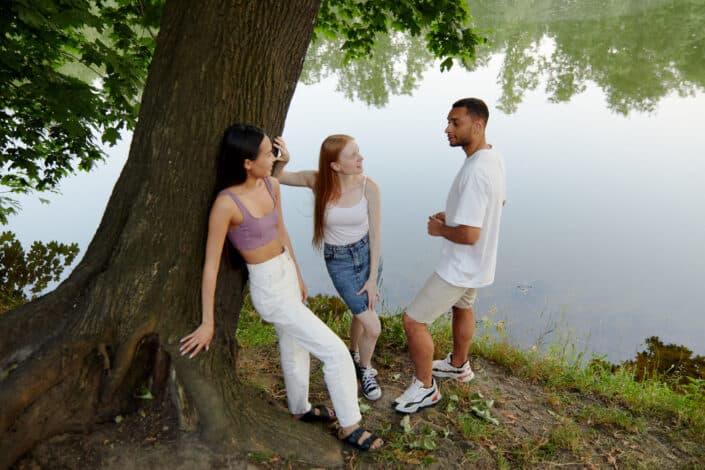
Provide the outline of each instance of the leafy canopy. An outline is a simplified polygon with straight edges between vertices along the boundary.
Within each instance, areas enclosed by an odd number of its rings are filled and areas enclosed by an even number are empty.
[[[77,170],[88,171],[106,156],[100,144],[115,145],[121,130],[134,128],[138,115],[140,98],[155,45],[155,40],[164,0],[3,0],[0,4],[0,191],[0,223],[7,224],[7,217],[19,208],[12,194],[55,190],[61,179]],[[474,58],[476,45],[485,41],[472,29],[466,1],[459,0],[322,0],[315,36],[344,38],[342,50],[346,62],[368,55],[380,34],[405,30],[413,36],[423,36],[428,50],[441,60],[441,70],[450,69],[454,58],[466,63]]]
[[[485,42],[485,38],[478,35],[472,26],[467,3],[463,1],[453,0],[411,0],[407,1],[389,0],[323,0],[317,21],[314,40],[321,35],[330,39],[341,37],[345,39],[342,52],[346,61],[357,59],[369,55],[378,35],[394,32],[408,32],[412,37],[423,35],[425,39],[428,50],[441,60],[441,70],[447,70],[452,67],[453,59],[459,59],[462,63],[474,60],[476,46]]]
[[[45,289],[50,281],[58,282],[65,267],[69,266],[78,254],[79,250],[77,243],[65,244],[52,241],[47,243],[35,241],[27,253],[23,248],[13,232],[1,232],[0,237],[0,314],[17,306],[29,300],[27,290],[33,299]]]
[[[0,119],[0,223],[7,223],[7,215],[15,212],[18,207],[15,200],[4,194],[54,190],[61,179],[77,169],[88,171],[105,156],[97,139],[112,146],[118,140],[120,130],[134,128],[139,108],[139,99],[153,51],[162,7],[162,0],[14,0],[0,2]]]

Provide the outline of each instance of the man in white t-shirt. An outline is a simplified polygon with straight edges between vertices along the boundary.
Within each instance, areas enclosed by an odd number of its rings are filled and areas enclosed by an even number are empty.
[[[410,354],[415,366],[415,378],[407,390],[392,403],[395,408],[400,413],[413,413],[422,408],[434,405],[442,399],[434,377],[451,378],[460,382],[469,382],[475,377],[467,358],[475,324],[473,305],[476,295],[476,289],[490,285],[494,281],[500,220],[506,195],[504,162],[500,154],[486,142],[485,131],[489,115],[487,105],[478,98],[465,98],[454,103],[448,115],[448,125],[445,131],[451,147],[463,147],[466,157],[451,186],[446,203],[446,210],[429,217],[427,230],[429,235],[442,238],[442,252],[437,268],[417,295],[404,315],[403,322],[409,345]],[[452,307],[453,351],[441,360],[433,360],[434,344],[427,326]]]

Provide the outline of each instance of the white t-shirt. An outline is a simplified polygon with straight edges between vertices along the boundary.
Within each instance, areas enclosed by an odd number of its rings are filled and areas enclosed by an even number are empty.
[[[481,228],[480,237],[474,245],[458,244],[443,238],[441,256],[436,273],[448,283],[462,287],[477,288],[490,285],[494,280],[496,264],[499,229],[503,205],[506,195],[505,167],[502,156],[494,148],[479,150],[467,158],[455,178],[448,194],[446,205],[446,225],[453,226],[463,225]]]

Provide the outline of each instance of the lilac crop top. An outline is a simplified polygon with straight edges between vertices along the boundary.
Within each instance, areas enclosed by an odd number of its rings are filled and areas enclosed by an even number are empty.
[[[228,237],[231,243],[239,250],[252,250],[263,246],[270,242],[278,236],[278,214],[276,204],[276,199],[269,176],[264,179],[268,191],[275,203],[274,209],[270,212],[258,218],[253,216],[241,202],[234,193],[228,190],[221,191],[220,194],[226,193],[232,198],[239,208],[243,215],[243,221],[239,226],[228,229]]]

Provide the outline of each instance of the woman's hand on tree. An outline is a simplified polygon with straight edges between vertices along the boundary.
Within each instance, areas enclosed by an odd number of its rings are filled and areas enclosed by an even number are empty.
[[[366,292],[368,296],[368,310],[375,310],[375,305],[377,301],[378,291],[376,280],[368,279],[360,290],[355,295],[360,295],[364,292]]]
[[[202,349],[208,350],[214,334],[214,326],[202,323],[199,327],[190,334],[180,340],[180,351],[181,355],[189,354],[189,359],[195,357]]]

